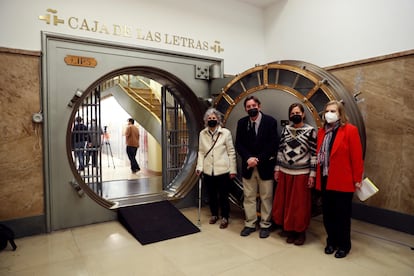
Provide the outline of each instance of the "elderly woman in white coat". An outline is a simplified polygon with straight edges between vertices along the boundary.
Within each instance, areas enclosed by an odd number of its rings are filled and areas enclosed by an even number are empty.
[[[229,199],[229,192],[230,180],[235,177],[237,172],[236,155],[231,132],[222,126],[222,114],[214,108],[210,108],[205,113],[204,118],[205,128],[199,132],[199,147],[196,171],[197,175],[202,175],[206,186],[209,198],[209,204],[211,213],[210,224],[215,224],[219,219],[219,210],[221,216],[220,229],[227,228],[229,221],[230,204]]]

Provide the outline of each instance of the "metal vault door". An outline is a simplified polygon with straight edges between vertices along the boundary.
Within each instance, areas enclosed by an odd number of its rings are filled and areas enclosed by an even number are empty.
[[[73,172],[77,172],[85,184],[98,196],[102,197],[102,153],[101,149],[106,147],[105,134],[101,122],[101,107],[100,103],[101,95],[101,86],[94,89],[90,94],[90,96],[85,98],[80,104],[79,108],[75,110],[74,116],[68,125],[67,131],[68,135],[67,143],[66,147],[68,156],[72,157],[70,164]],[[77,180],[73,180],[69,182],[81,197],[83,195],[83,191]],[[82,92],[79,90],[69,104],[70,106]],[[84,165],[91,163],[92,166]]]
[[[343,103],[349,120],[358,128],[361,138],[361,142],[365,151],[366,138],[364,121],[357,104],[357,96],[351,94],[335,76],[321,68],[315,65],[303,61],[287,60],[257,66],[249,69],[238,75],[227,83],[220,91],[214,102],[215,107],[224,114],[224,119],[227,127],[231,129],[235,134],[235,128],[239,118],[246,115],[242,104],[245,97],[254,93],[261,99],[263,111],[277,118],[280,128],[289,123],[288,116],[288,109],[289,105],[295,102],[301,102],[305,107],[307,122],[317,128],[322,127],[322,121],[321,117],[325,104],[331,100],[337,100]]]
[[[212,84],[218,92],[214,102],[215,107],[224,114],[224,121],[227,128],[235,134],[238,120],[246,114],[243,104],[244,98],[253,93],[260,99],[263,112],[271,115],[278,120],[278,131],[280,132],[284,125],[289,124],[288,107],[295,102],[300,102],[305,106],[306,123],[318,128],[322,126],[322,121],[321,117],[325,104],[332,100],[337,100],[343,102],[349,121],[358,128],[364,152],[366,145],[366,138],[364,121],[357,104],[358,100],[356,94],[352,95],[334,75],[315,65],[303,61],[285,60],[254,67],[245,71],[233,78],[224,85],[219,80]],[[237,180],[231,191],[230,200],[243,209],[243,195],[241,182]],[[237,164],[240,170],[241,164]]]
[[[223,69],[222,60],[149,49],[134,48],[130,46],[112,44],[48,33],[42,33],[42,107],[44,118],[44,141],[45,199],[46,229],[50,231],[116,219],[116,212],[109,209],[115,205],[101,197],[102,191],[99,168],[90,168],[80,171],[74,155],[82,150],[89,154],[98,153],[97,162],[103,166],[100,150],[94,147],[83,148],[72,145],[71,137],[76,117],[84,117],[86,125],[94,118],[98,125],[98,131],[93,133],[99,133],[99,102],[103,93],[102,86],[105,82],[117,76],[126,74],[141,75],[156,81],[166,88],[174,100],[166,105],[166,119],[174,123],[185,118],[180,124],[187,133],[183,135],[171,135],[178,130],[176,125],[170,125],[164,129],[171,134],[167,143],[172,142],[168,158],[181,161],[174,163],[165,179],[164,190],[170,199],[184,200],[197,181],[194,171],[198,142],[198,133],[202,126],[202,118],[205,107],[201,100],[210,96],[208,77],[197,77],[197,70],[208,70],[211,65]],[[67,57],[85,57],[96,61],[94,66],[82,66],[66,64]],[[87,196],[80,196],[74,186],[79,185]],[[146,130],[153,127],[144,116],[141,124],[147,124]],[[154,135],[161,139],[161,129],[158,123],[159,133]],[[80,130],[74,134],[82,134],[84,130]],[[173,180],[167,182],[168,177]],[[185,158],[181,155],[186,152]],[[218,77],[223,77],[220,72]]]

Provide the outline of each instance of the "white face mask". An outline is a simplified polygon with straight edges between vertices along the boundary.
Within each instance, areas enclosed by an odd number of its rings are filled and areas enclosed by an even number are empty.
[[[338,121],[339,118],[338,117],[337,113],[330,112],[326,112],[328,113],[325,113],[325,119],[327,123],[332,123]]]

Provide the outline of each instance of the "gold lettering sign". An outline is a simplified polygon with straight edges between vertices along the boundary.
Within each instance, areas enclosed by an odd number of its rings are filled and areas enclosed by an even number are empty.
[[[224,49],[218,39],[211,42],[204,40],[175,34],[163,33],[157,30],[143,29],[142,28],[128,25],[114,24],[110,24],[96,20],[72,16],[65,18],[59,17],[57,9],[48,8],[46,14],[38,16],[39,20],[45,21],[47,25],[59,27],[65,26],[73,30],[79,30],[83,32],[90,32],[103,35],[108,35],[125,38],[132,39],[139,43],[161,43],[173,47],[182,47],[200,51],[212,51],[218,54],[223,53]],[[83,66],[87,66],[80,64],[72,64],[70,65]]]
[[[97,64],[97,62],[95,58],[89,57],[75,56],[71,55],[67,55],[64,59],[65,63],[68,65],[76,66],[89,67],[95,67]]]

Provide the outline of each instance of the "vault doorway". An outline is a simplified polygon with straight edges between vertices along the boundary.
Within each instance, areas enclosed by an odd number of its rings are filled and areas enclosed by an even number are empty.
[[[145,203],[167,199],[179,199],[185,196],[191,189],[195,181],[194,169],[197,152],[197,136],[202,120],[203,111],[197,98],[191,90],[180,80],[173,75],[158,68],[146,67],[130,67],[115,71],[103,76],[84,91],[79,91],[78,97],[74,99],[73,108],[67,128],[67,154],[72,172],[75,178],[74,185],[80,193],[84,192],[102,206],[112,209],[125,206]],[[114,117],[118,114],[110,109],[104,110],[102,102],[114,97],[116,102],[124,109],[126,113],[138,123],[141,135],[141,152],[148,155],[150,151],[156,150],[157,142],[161,150],[158,155],[151,156],[162,161],[161,167],[152,176],[148,169],[148,157],[141,159],[143,168],[147,177],[138,177],[133,179],[120,175],[118,179],[113,178],[109,181],[105,176],[109,170],[116,170],[115,159],[123,149],[122,143],[118,141],[115,150],[108,127],[108,122],[105,116]],[[150,97],[144,96],[145,87],[130,84],[138,84],[142,82],[153,92]],[[75,129],[79,119],[86,123],[84,130]],[[140,191],[132,188],[138,185],[149,187]],[[79,145],[78,137],[83,136],[85,141]],[[120,129],[122,126],[112,124],[112,129]],[[119,194],[120,189],[126,193]]]

